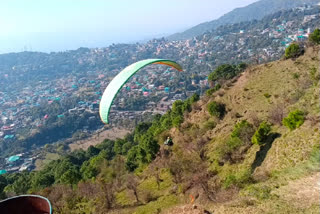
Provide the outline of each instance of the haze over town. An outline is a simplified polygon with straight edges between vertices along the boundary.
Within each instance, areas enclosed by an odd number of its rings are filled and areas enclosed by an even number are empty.
[[[27,51],[40,51],[45,52],[69,50],[81,47],[104,47],[113,43],[126,43],[144,41],[157,37],[167,36],[174,33],[184,30],[197,24],[215,19],[228,12],[238,7],[242,7],[257,1],[255,0],[247,0],[237,1],[227,0],[222,2],[217,0],[202,0],[198,1],[192,0],[177,0],[175,1],[165,0],[160,3],[155,4],[145,0],[130,1],[126,0],[115,1],[93,0],[89,1],[67,0],[51,0],[47,1],[35,0],[31,1],[15,0],[5,0],[0,2],[0,53]]]

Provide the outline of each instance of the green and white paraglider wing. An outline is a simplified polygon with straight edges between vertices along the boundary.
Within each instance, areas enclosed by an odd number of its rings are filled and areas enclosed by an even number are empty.
[[[144,67],[150,64],[161,64],[170,66],[178,70],[178,71],[182,71],[182,67],[174,61],[162,59],[145,59],[147,60],[142,60],[137,62],[130,65],[124,69],[116,76],[114,78],[109,84],[105,90],[103,94],[100,102],[99,111],[100,117],[102,121],[103,122],[107,124],[108,122],[108,117],[110,109],[114,99],[119,91],[122,87],[130,78],[132,76],[138,71]]]

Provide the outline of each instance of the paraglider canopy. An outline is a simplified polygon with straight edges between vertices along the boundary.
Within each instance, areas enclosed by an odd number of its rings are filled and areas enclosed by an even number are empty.
[[[0,213],[3,214],[52,214],[52,209],[50,201],[46,198],[38,195],[21,195],[19,196],[13,197],[0,201]]]
[[[164,59],[145,59],[147,60],[142,60],[132,64],[127,67],[118,74],[109,84],[105,90],[101,99],[99,110],[100,117],[102,121],[103,122],[107,124],[108,122],[108,117],[111,106],[114,99],[117,94],[122,87],[130,78],[132,76],[138,71],[144,67],[150,64],[159,64],[171,66],[179,71],[182,71],[182,67],[180,65],[173,61]]]

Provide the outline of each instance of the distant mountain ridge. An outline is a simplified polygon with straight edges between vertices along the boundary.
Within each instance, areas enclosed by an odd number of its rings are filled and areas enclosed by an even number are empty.
[[[265,16],[276,12],[281,10],[285,10],[305,5],[314,5],[319,3],[319,0],[262,0],[251,4],[245,7],[237,8],[215,20],[207,22],[202,23],[191,28],[183,32],[174,34],[166,38],[170,40],[183,40],[191,38],[202,34],[208,31],[214,30],[220,26],[227,24],[232,24],[241,22],[246,21],[250,21],[255,19],[260,20]]]

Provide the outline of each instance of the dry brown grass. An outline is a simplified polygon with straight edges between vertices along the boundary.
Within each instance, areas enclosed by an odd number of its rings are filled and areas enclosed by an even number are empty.
[[[319,72],[319,47],[314,49],[308,49],[304,55],[295,61],[289,60],[278,61],[251,67],[235,81],[216,92],[211,96],[199,101],[196,109],[187,116],[179,132],[172,132],[178,144],[184,147],[191,152],[198,149],[189,145],[197,145],[202,136],[208,139],[214,139],[209,142],[203,142],[206,153],[210,163],[212,155],[217,152],[226,136],[230,135],[235,124],[240,121],[246,119],[257,127],[262,120],[270,120],[274,123],[273,132],[281,134],[273,142],[260,166],[255,169],[254,176],[259,177],[263,180],[267,180],[272,172],[286,169],[307,161],[314,145],[318,143],[320,134],[317,128],[320,124],[318,120],[320,112],[319,101],[319,89],[311,84],[310,68],[315,66]],[[163,213],[184,213],[189,214],[203,212],[203,208],[207,208],[215,213],[311,213],[316,212],[320,209],[312,205],[315,201],[304,203],[304,207],[293,206],[294,200],[299,201],[305,194],[298,194],[295,199],[290,200],[294,195],[293,193],[302,181],[297,184],[289,185],[283,189],[280,199],[271,198],[260,202],[254,199],[236,197],[229,202],[203,204],[197,209],[193,209],[188,205],[178,206]],[[259,148],[255,146],[248,150],[244,162],[233,164],[227,164],[217,169],[218,176],[222,179],[231,174],[235,174],[251,167]],[[210,130],[203,131],[203,126],[198,124],[205,124],[211,117],[206,110],[207,103],[214,100],[225,104],[228,112],[224,118],[218,122],[216,126]],[[298,129],[292,132],[282,125],[282,118],[290,111],[297,108],[303,110],[309,114],[305,123]],[[294,78],[292,73],[297,73],[300,78]],[[269,94],[268,98],[263,94]]]

